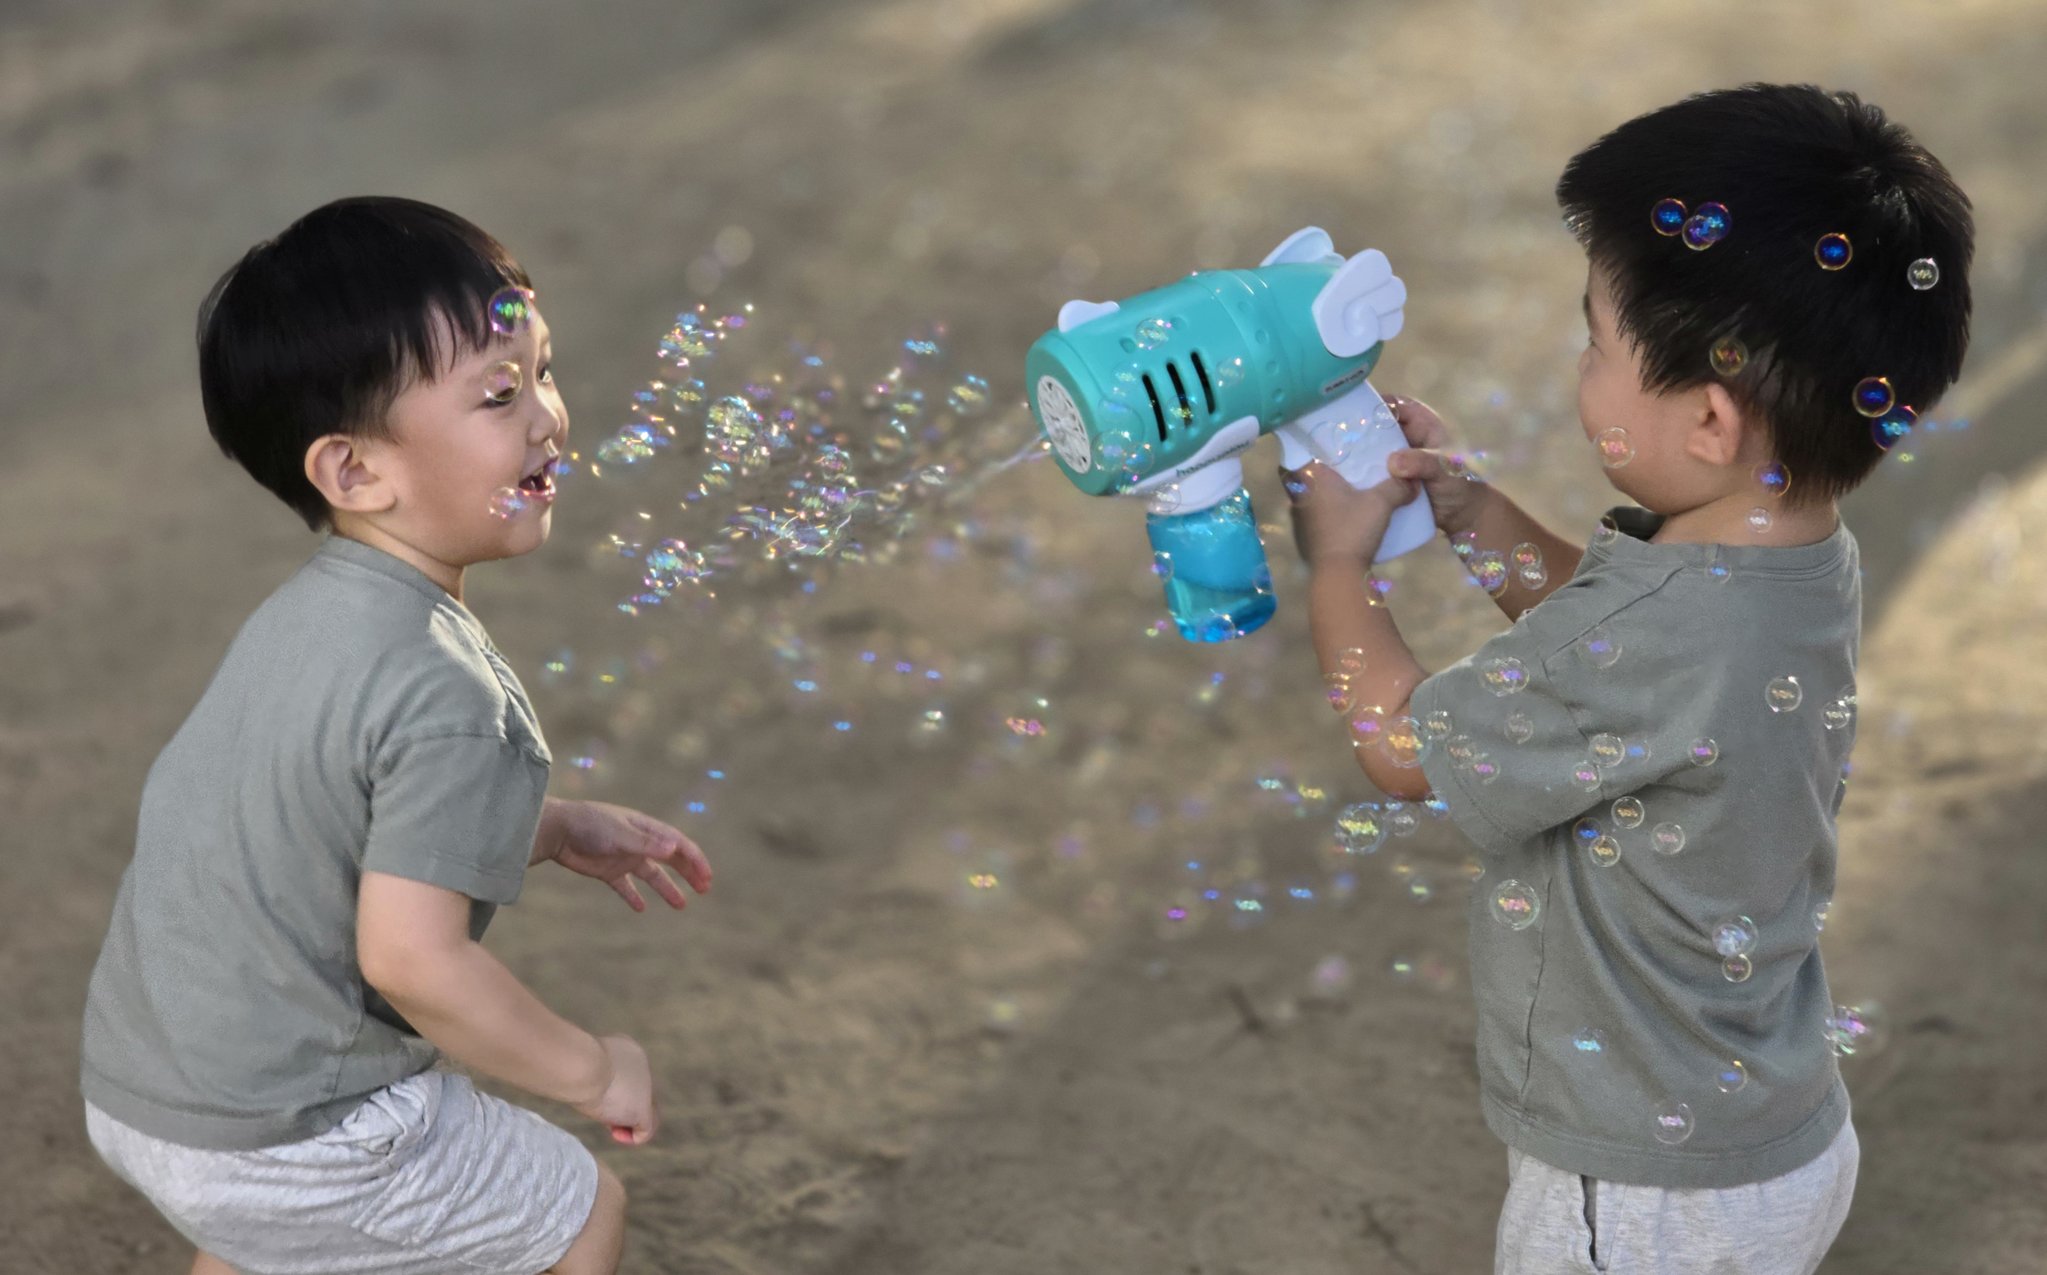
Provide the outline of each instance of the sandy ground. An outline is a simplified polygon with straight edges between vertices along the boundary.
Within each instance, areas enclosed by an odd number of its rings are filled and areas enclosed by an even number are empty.
[[[84,1145],[75,1081],[78,1005],[132,835],[138,785],[244,617],[312,548],[287,514],[211,452],[197,413],[189,318],[206,285],[243,247],[330,196],[384,190],[445,202],[505,238],[540,281],[584,444],[613,425],[667,316],[702,293],[717,232],[745,226],[753,249],[715,288],[837,341],[856,363],[932,319],[949,320],[953,358],[1018,399],[1021,352],[1067,295],[1119,296],[1193,267],[1245,263],[1306,221],[1388,249],[1412,291],[1408,328],[1377,381],[1452,409],[1518,498],[1558,523],[1586,525],[1606,494],[1564,411],[1581,265],[1548,204],[1561,161],[1602,128],[1689,89],[1766,77],[1858,87],[1916,128],[1972,192],[1981,224],[1976,347],[1943,431],[1848,502],[1869,572],[1860,745],[1842,822],[1843,884],[1824,943],[1839,998],[1884,1005],[1889,1042],[1846,1065],[1865,1153],[1860,1194],[1828,1272],[2029,1272],[2047,1249],[2041,819],[2043,573],[2030,541],[2047,533],[2047,485],[2030,408],[2047,389],[2040,172],[2047,23],[2026,0],[1866,4],[1086,3],[1037,0],[539,4],[291,6],[244,0],[42,0],[0,13],[0,369],[7,470],[0,510],[0,1084],[0,1268],[44,1272],[180,1270],[182,1244]],[[1188,845],[1262,858],[1275,882],[1326,827],[1326,805],[1370,796],[1319,709],[1297,604],[1243,649],[1204,653],[1136,636],[1155,613],[1135,520],[1031,465],[988,485],[974,514],[1029,544],[1029,586],[986,539],[961,562],[849,570],[795,615],[837,644],[891,644],[963,670],[940,746],[888,735],[847,747],[769,693],[735,695],[763,669],[750,608],[651,628],[666,661],[612,710],[529,676],[559,754],[578,730],[619,737],[582,788],[676,817],[686,778],[715,763],[733,776],[695,830],[719,862],[718,894],[684,918],[624,918],[608,891],[541,872],[490,944],[546,997],[595,1027],[635,1032],[657,1059],[669,1124],[649,1149],[597,1148],[631,1188],[630,1272],[1432,1272],[1485,1269],[1505,1165],[1476,1112],[1454,833],[1426,825],[1383,880],[1253,928],[1159,937],[1162,868]],[[470,599],[524,674],[565,643],[591,652],[625,639],[586,546],[622,513],[593,485],[567,490],[554,543],[533,558],[473,574]],[[1454,659],[1495,623],[1443,554],[1400,564],[1395,602],[1425,662]],[[1038,752],[973,733],[1024,689],[1049,691],[1056,715]],[[1255,774],[1322,790],[1294,811],[1236,814]],[[995,898],[962,905],[963,854],[1007,873]],[[1342,988],[1309,981],[1334,956],[1354,975]]]

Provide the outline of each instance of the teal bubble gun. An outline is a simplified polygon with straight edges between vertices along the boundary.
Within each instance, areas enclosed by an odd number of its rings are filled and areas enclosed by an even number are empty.
[[[1318,459],[1361,490],[1387,478],[1386,456],[1407,444],[1390,411],[1368,381],[1384,344],[1401,329],[1406,288],[1377,249],[1344,259],[1324,231],[1310,226],[1289,237],[1255,269],[1202,271],[1120,302],[1069,301],[1027,354],[1025,372],[1032,409],[1063,473],[1088,495],[1133,495],[1147,500],[1147,525],[1169,609],[1182,636],[1197,642],[1226,641],[1253,632],[1274,614],[1271,576],[1244,486],[1241,456],[1266,432],[1280,436],[1282,465],[1297,470]],[[1431,540],[1435,531],[1424,495],[1396,511],[1376,561],[1386,561]]]

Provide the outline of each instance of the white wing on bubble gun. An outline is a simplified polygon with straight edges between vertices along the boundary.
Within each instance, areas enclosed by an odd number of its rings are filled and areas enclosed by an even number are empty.
[[[1323,231],[1310,226],[1289,237],[1255,269],[1204,271],[1120,302],[1069,301],[1026,356],[1026,379],[1034,412],[1065,475],[1089,495],[1138,495],[1148,499],[1148,527],[1176,624],[1191,641],[1224,641],[1256,630],[1274,613],[1270,576],[1243,486],[1240,456],[1264,433],[1277,433],[1288,469],[1319,460],[1361,489],[1386,478],[1386,457],[1406,443],[1390,411],[1367,380],[1386,342],[1401,330],[1406,292],[1383,253],[1370,249],[1346,260]],[[1435,531],[1425,495],[1396,511],[1377,559],[1382,562],[1430,541]]]

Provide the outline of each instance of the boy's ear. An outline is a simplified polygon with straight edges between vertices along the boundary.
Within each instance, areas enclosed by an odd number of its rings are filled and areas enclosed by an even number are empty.
[[[1719,381],[1710,381],[1699,388],[1702,398],[1700,413],[1686,439],[1686,451],[1695,458],[1716,466],[1736,464],[1750,438],[1759,432],[1759,422],[1754,414],[1743,408]]]
[[[313,441],[305,454],[304,471],[308,480],[321,494],[333,510],[365,514],[386,512],[396,503],[396,493],[388,479],[379,475],[373,466],[374,458],[364,440],[341,434],[329,434]]]

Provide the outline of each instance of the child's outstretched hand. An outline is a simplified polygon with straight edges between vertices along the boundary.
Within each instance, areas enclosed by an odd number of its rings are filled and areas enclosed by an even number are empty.
[[[1473,527],[1487,492],[1484,484],[1470,478],[1463,457],[1455,452],[1451,430],[1435,411],[1420,401],[1395,396],[1385,399],[1411,447],[1393,452],[1386,458],[1390,475],[1419,482],[1428,495],[1435,523],[1446,536],[1454,536]]]
[[[609,803],[580,801],[550,802],[555,841],[548,856],[565,868],[608,884],[637,913],[647,906],[633,878],[646,882],[675,910],[686,907],[686,895],[663,867],[674,869],[697,894],[705,894],[711,888],[712,870],[702,850],[679,830],[639,812]]]
[[[1364,570],[1375,559],[1394,511],[1413,500],[1419,489],[1413,481],[1395,477],[1363,490],[1356,489],[1333,469],[1317,461],[1298,471],[1280,470],[1281,478],[1290,503],[1296,548],[1310,567],[1339,566]]]

